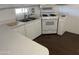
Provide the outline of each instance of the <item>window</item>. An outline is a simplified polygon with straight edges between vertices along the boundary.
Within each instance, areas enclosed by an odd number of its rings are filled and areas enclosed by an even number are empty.
[[[28,8],[25,8],[24,11],[26,14],[28,12]]]
[[[17,14],[26,13],[28,12],[28,8],[18,8],[16,9],[15,10],[16,15]]]
[[[17,8],[19,9],[15,9],[16,14],[22,13],[22,8]]]

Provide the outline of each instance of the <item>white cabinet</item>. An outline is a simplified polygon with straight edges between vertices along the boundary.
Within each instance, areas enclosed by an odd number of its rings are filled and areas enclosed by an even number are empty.
[[[67,30],[65,29],[66,23],[66,18],[67,20],[66,15],[65,17],[61,17],[59,18],[58,29],[58,35],[63,35],[63,33]]]
[[[34,20],[30,22],[26,23],[25,28],[26,32],[26,36],[31,39],[33,40],[34,39],[40,35],[41,35],[41,19],[36,19],[38,20]]]
[[[41,19],[36,19],[38,20],[35,20],[27,22],[23,25],[19,26],[13,29],[15,30],[15,31],[29,38],[33,40],[34,39],[40,35],[41,35]]]

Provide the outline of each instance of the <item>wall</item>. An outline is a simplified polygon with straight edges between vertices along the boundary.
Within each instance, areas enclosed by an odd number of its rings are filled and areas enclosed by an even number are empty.
[[[79,34],[79,5],[68,5],[64,6],[59,6],[58,11],[60,12],[58,13],[65,14],[67,15],[67,19],[65,21],[66,25],[65,23],[65,30],[73,33]]]
[[[75,33],[79,34],[79,17],[75,16],[69,16],[67,20],[67,24],[66,27],[67,31],[74,33]]]
[[[38,17],[40,16],[40,6],[34,6],[32,7],[32,6],[28,8],[32,9],[31,8],[35,8],[35,15],[33,16]],[[31,12],[31,10],[28,11]],[[29,12],[29,14],[30,14],[30,13]]]
[[[0,25],[6,23],[11,22],[16,20],[15,12],[14,9],[3,9],[5,10],[0,10]]]
[[[35,10],[34,15],[31,16],[35,17],[39,17],[40,15],[40,8],[39,7],[41,6],[32,6],[28,7],[24,7],[28,9],[28,11],[26,15],[31,14],[32,13],[31,9],[34,8]],[[16,15],[17,16],[17,20],[25,19],[24,18],[24,13],[21,13]]]

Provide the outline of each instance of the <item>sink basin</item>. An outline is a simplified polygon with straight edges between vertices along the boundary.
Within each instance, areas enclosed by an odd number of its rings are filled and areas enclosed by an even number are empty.
[[[22,22],[26,22],[31,21],[27,19],[23,19],[18,21]]]
[[[34,17],[29,17],[28,19],[33,20],[38,19]]]
[[[21,22],[26,22],[31,21],[36,19],[38,18],[30,17],[29,18],[18,20]]]

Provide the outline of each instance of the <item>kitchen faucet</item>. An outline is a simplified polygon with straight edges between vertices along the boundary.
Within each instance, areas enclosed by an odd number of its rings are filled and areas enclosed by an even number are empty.
[[[24,19],[29,18],[32,14],[25,15],[24,13]]]

